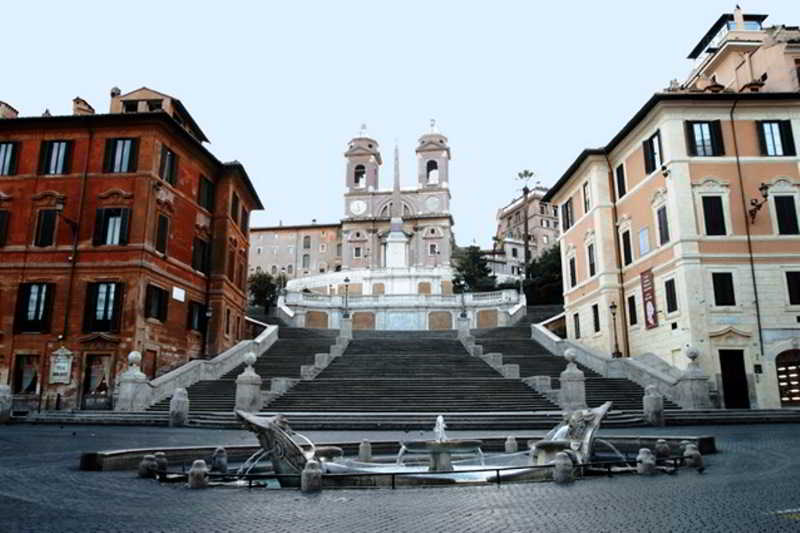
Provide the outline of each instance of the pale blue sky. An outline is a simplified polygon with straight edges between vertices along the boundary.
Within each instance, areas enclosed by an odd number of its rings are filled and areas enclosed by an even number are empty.
[[[71,98],[83,96],[100,112],[108,112],[109,89],[116,84],[125,92],[144,85],[180,98],[212,141],[208,148],[222,160],[238,159],[245,165],[267,209],[253,216],[253,225],[294,224],[337,221],[343,216],[344,147],[363,121],[380,144],[384,157],[381,186],[391,186],[393,141],[400,141],[403,187],[416,183],[413,146],[433,116],[450,140],[452,209],[458,245],[488,245],[495,228],[495,211],[519,192],[513,176],[524,167],[535,171],[545,185],[552,185],[583,148],[604,145],[648,98],[674,78],[683,80],[691,67],[686,55],[722,12],[733,12],[734,0],[675,0],[668,2],[509,2],[496,0],[492,2],[234,2],[6,2],[0,12],[0,48],[4,49],[0,98],[27,115],[71,113]],[[745,13],[769,13],[766,24],[800,25],[800,0],[743,2]]]

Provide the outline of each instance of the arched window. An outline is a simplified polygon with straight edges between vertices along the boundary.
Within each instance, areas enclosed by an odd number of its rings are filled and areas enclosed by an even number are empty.
[[[437,161],[433,160],[429,160],[426,165],[427,184],[435,184],[439,182],[439,172],[438,165]]]
[[[781,407],[796,407],[800,406],[800,350],[787,350],[778,355],[775,362],[778,381],[778,386],[781,403]]]
[[[354,185],[357,187],[363,187],[364,185],[366,170],[364,165],[359,164],[355,166],[354,173]]]
[[[306,269],[310,268],[310,255],[305,253],[302,257],[302,266],[305,270]]]
[[[277,267],[276,265],[272,265],[271,269],[271,273],[274,275],[277,274]]]
[[[303,239],[303,248],[306,249],[310,249],[311,247],[311,237],[309,236],[304,236]]]

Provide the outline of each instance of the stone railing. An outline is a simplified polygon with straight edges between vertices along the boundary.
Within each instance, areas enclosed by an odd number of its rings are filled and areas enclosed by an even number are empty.
[[[245,353],[253,352],[258,356],[267,351],[278,338],[278,326],[263,324],[267,328],[255,339],[241,341],[231,348],[209,360],[193,360],[153,380],[145,383],[148,389],[140,387],[135,391],[134,399],[123,398],[126,393],[121,389],[119,400],[116,404],[116,409],[130,411],[144,410],[151,405],[173,395],[178,388],[186,388],[199,381],[218,379],[244,362]]]
[[[348,300],[348,305],[351,309],[380,307],[384,306],[393,307],[404,304],[426,306],[434,306],[439,305],[455,308],[461,307],[462,299],[461,295],[427,294],[381,294],[379,295],[349,295]],[[315,308],[322,307],[338,309],[344,307],[345,299],[344,295],[325,295],[307,292],[289,292],[283,297],[279,299],[278,309],[286,308],[287,315],[290,310],[289,306],[302,306],[307,304]],[[524,296],[521,300],[519,294],[515,289],[504,289],[506,290],[483,293],[464,293],[463,303],[468,307],[486,307],[502,304],[522,304],[523,310],[525,305]]]
[[[527,307],[526,300],[523,294],[519,302],[514,306],[508,310],[508,325],[514,325],[526,316],[527,311]]]
[[[295,316],[295,312],[286,305],[285,297],[284,295],[280,295],[277,302],[276,308],[276,312],[279,318],[288,324],[291,324]]]

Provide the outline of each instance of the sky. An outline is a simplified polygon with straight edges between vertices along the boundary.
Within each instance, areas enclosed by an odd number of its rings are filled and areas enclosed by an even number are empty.
[[[179,97],[212,142],[207,146],[221,161],[238,160],[246,167],[266,209],[253,214],[252,226],[339,221],[344,215],[345,147],[363,122],[382,150],[381,188],[392,186],[394,142],[399,144],[402,187],[416,184],[415,144],[433,117],[451,145],[450,186],[457,244],[489,246],[495,230],[496,211],[521,193],[516,173],[528,168],[545,187],[553,184],[585,147],[604,146],[653,93],[667,87],[671,79],[685,80],[691,66],[686,56],[720,14],[734,10],[734,0],[672,0],[668,2],[602,1],[394,1],[244,2],[144,1],[127,4],[100,2],[7,2],[0,13],[0,49],[4,50],[0,79],[0,97],[25,115],[69,114],[74,96],[85,98],[99,113],[108,111],[110,87],[119,86],[123,93],[144,86]],[[765,24],[800,25],[800,0],[741,2],[744,12],[770,14]]]

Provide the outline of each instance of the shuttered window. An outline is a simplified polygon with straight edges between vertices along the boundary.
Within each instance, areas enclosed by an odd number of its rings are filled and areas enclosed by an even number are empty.
[[[0,247],[7,245],[10,224],[11,212],[6,210],[0,210]]]
[[[624,265],[629,265],[632,261],[632,251],[631,246],[630,231],[627,230],[622,233],[621,239],[622,251]]]
[[[726,235],[726,227],[723,209],[723,199],[719,196],[702,196],[703,213],[705,224],[706,234],[711,236]]]
[[[761,151],[761,155],[766,156],[792,156],[796,155],[795,146],[792,131],[791,121],[787,120],[781,121],[758,121],[757,126]]]
[[[187,329],[201,332],[205,332],[207,324],[206,311],[206,306],[199,302],[193,301],[189,301],[189,304],[187,308]]]
[[[580,318],[578,313],[575,313],[573,316],[574,330],[575,334],[575,338],[578,339],[580,338]]]
[[[138,139],[128,138],[106,139],[104,162],[104,172],[109,173],[118,173],[135,172],[137,169],[138,155]]]
[[[795,200],[793,195],[775,195],[774,199],[776,211],[776,217],[778,225],[778,233],[784,235],[795,235],[800,233],[798,226],[797,212],[795,204]]]
[[[179,157],[170,149],[163,145],[162,146],[159,174],[162,179],[174,186],[177,184],[178,172],[178,161]]]
[[[62,174],[69,174],[71,167],[72,141],[66,141],[60,140],[58,141],[44,141],[41,143],[39,163],[39,174],[47,175]]]
[[[736,305],[734,290],[733,276],[731,272],[721,273],[716,272],[712,274],[715,303],[716,306],[731,306]]]
[[[198,193],[198,204],[209,211],[213,211],[214,207],[214,184],[204,176],[201,176],[199,180]]]
[[[654,135],[647,139],[643,143],[643,153],[646,173],[649,174],[653,172],[663,164],[663,154],[660,136],[660,132],[658,130]]]
[[[17,167],[18,155],[20,144],[17,142],[2,142],[0,145],[0,176],[9,176],[17,174]]]
[[[725,152],[721,126],[721,121],[687,121],[684,123],[688,152],[690,156],[724,156]]]
[[[628,311],[629,323],[632,327],[638,323],[637,311],[636,306],[636,301],[635,294],[627,297]]]
[[[24,283],[19,285],[17,299],[14,328],[15,332],[19,333],[32,332],[45,333],[49,332],[54,299],[55,283]]]
[[[571,257],[569,260],[570,287],[575,287],[577,282],[576,273],[576,265],[575,258]]]
[[[562,231],[568,230],[572,225],[574,221],[573,215],[572,198],[569,198],[561,207],[561,215]]]
[[[666,206],[660,206],[656,212],[658,221],[659,231],[659,241],[661,246],[662,246],[670,241],[669,227]]]
[[[157,251],[166,254],[168,242],[169,228],[169,217],[159,213],[157,223],[155,241],[155,247]]]
[[[169,295],[168,291],[154,285],[148,285],[146,290],[145,309],[145,318],[154,318],[162,322],[166,322],[168,311],[168,299]]]
[[[209,273],[210,257],[210,247],[208,242],[199,238],[195,238],[193,242],[193,248],[192,265],[195,270],[208,274]]]
[[[128,243],[129,225],[131,209],[127,208],[102,208],[96,210],[96,215],[93,239],[93,244],[97,246],[102,245],[124,245]]]
[[[670,279],[665,282],[665,286],[666,302],[667,313],[671,313],[677,311],[678,307],[676,290],[675,279]]]
[[[84,332],[119,332],[121,324],[122,306],[124,294],[124,284],[113,282],[94,282],[87,284],[84,317]]]
[[[594,332],[596,333],[600,331],[600,320],[599,309],[598,304],[593,304],[592,307],[593,318]]]
[[[618,199],[622,198],[626,193],[626,187],[624,166],[621,163],[616,169],[615,173],[616,177],[617,195]]]
[[[587,247],[587,254],[589,270],[589,276],[592,277],[594,276],[596,272],[595,255],[594,244],[589,244]]]
[[[786,274],[787,286],[790,305],[800,305],[800,271],[787,271]]]
[[[230,215],[231,217],[238,226],[239,223],[239,198],[237,194],[233,192],[232,197]]]
[[[56,219],[58,211],[54,209],[45,209],[38,212],[35,236],[34,245],[38,247],[46,247],[54,244],[55,234]]]

